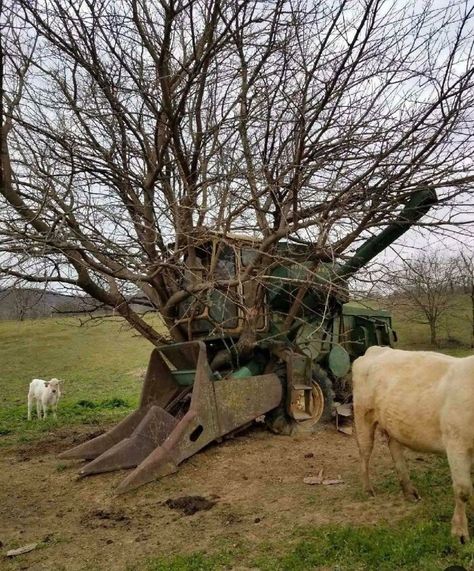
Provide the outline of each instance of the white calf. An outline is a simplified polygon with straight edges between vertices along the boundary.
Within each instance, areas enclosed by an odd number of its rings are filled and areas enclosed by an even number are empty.
[[[42,413],[44,420],[47,416],[47,412],[48,406],[51,406],[54,418],[57,419],[57,405],[61,394],[60,385],[63,381],[54,378],[49,381],[45,381],[41,379],[33,379],[30,384],[28,396],[28,420],[31,420],[31,411],[34,399],[36,401],[37,417],[42,419]]]

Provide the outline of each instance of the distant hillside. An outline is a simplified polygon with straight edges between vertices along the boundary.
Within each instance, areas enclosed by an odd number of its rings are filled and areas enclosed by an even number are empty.
[[[110,306],[103,306],[91,297],[87,296],[61,294],[53,291],[34,288],[0,288],[0,320],[23,320],[93,312],[97,314],[109,314],[114,312]],[[150,310],[150,305],[145,298],[133,296],[133,301],[130,305],[132,310],[139,313]]]
[[[0,288],[0,320],[4,320],[11,319],[15,320],[34,319],[38,318],[49,317],[60,314],[68,314],[80,312],[88,312],[99,306],[96,301],[91,298],[84,296],[75,296],[62,294],[50,291],[32,288]]]

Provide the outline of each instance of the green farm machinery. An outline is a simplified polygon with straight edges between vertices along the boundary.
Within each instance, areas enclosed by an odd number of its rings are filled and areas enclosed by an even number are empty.
[[[430,189],[415,192],[394,222],[361,245],[352,257],[341,264],[313,261],[307,244],[281,242],[272,252],[272,259],[259,254],[259,243],[249,238],[207,234],[200,243],[192,260],[184,260],[182,278],[190,284],[201,283],[216,275],[225,286],[207,288],[205,295],[184,298],[176,317],[176,326],[187,332],[188,341],[156,347],[152,353],[145,378],[139,407],[110,431],[61,454],[61,458],[90,460],[79,471],[82,476],[121,469],[133,469],[116,490],[123,492],[175,472],[179,464],[210,443],[234,432],[262,417],[273,431],[289,434],[297,430],[311,431],[316,424],[332,414],[333,395],[347,388],[351,362],[372,345],[392,345],[396,339],[389,313],[348,304],[347,280],[421,218],[437,200],[435,192]],[[251,335],[246,331],[251,321]]]

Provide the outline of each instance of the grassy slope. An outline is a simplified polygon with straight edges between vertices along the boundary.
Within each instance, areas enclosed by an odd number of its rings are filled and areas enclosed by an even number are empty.
[[[469,354],[471,324],[470,319],[470,300],[467,295],[453,295],[452,308],[446,315],[441,317],[439,327],[439,334],[440,346],[438,350],[457,356],[463,356]],[[421,349],[430,349],[429,330],[428,325],[416,322],[413,315],[408,311],[396,308],[391,309],[393,316],[393,322],[399,338],[398,346],[402,348]]]
[[[5,321],[0,323],[0,434],[16,435],[23,440],[29,439],[58,425],[97,422],[123,415],[125,409],[136,406],[140,392],[140,374],[146,366],[152,347],[147,341],[134,335],[119,322],[109,321],[80,327],[75,319],[41,320],[19,322]],[[57,424],[51,419],[44,423],[26,422],[26,400],[29,382],[35,377],[47,379],[55,376],[65,380],[64,394],[60,404],[60,413]],[[11,442],[11,436],[3,441]]]
[[[140,379],[152,347],[115,321],[79,328],[73,319],[22,322],[0,322],[0,434],[11,433],[0,438],[3,443],[13,445],[17,442],[40,437],[43,432],[55,430],[58,425],[91,424],[107,422],[122,416],[136,405],[140,390]],[[461,547],[453,543],[449,536],[449,525],[443,514],[450,513],[452,499],[445,489],[450,489],[449,474],[444,460],[440,459],[429,465],[425,471],[418,473],[419,484],[432,489],[434,500],[424,505],[422,518],[408,518],[395,526],[381,525],[376,528],[340,526],[289,529],[286,540],[275,545],[269,537],[268,543],[249,546],[216,544],[215,553],[186,556],[160,557],[139,564],[135,569],[193,571],[231,568],[238,563],[264,570],[354,569],[441,569],[450,564],[462,562],[468,568],[474,564],[474,547],[470,545]],[[66,379],[66,393],[61,403],[58,423],[50,420],[45,423],[26,422],[26,398],[28,383],[35,376],[46,378],[54,376]],[[428,327],[410,323],[402,312],[394,311],[394,323],[398,333],[401,347],[428,348]],[[467,300],[460,298],[458,307],[444,325],[442,337],[453,336],[466,346],[469,341],[469,324],[466,318],[468,308]],[[460,355],[471,353],[465,346],[441,348],[447,352]],[[397,484],[394,478],[386,483],[396,494]],[[91,401],[93,409],[78,405],[79,401]]]

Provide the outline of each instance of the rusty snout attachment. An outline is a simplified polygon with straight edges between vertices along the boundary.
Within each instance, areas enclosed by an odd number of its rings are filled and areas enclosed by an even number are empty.
[[[175,472],[179,464],[211,442],[241,427],[278,406],[282,400],[282,385],[276,374],[271,373],[241,378],[231,377],[215,380],[208,363],[206,346],[201,340],[156,348],[152,353],[143,387],[139,408],[106,433],[60,454],[61,459],[85,459],[91,461],[79,470],[79,474],[83,476],[122,469],[134,469],[119,485],[116,492],[122,493]]]

